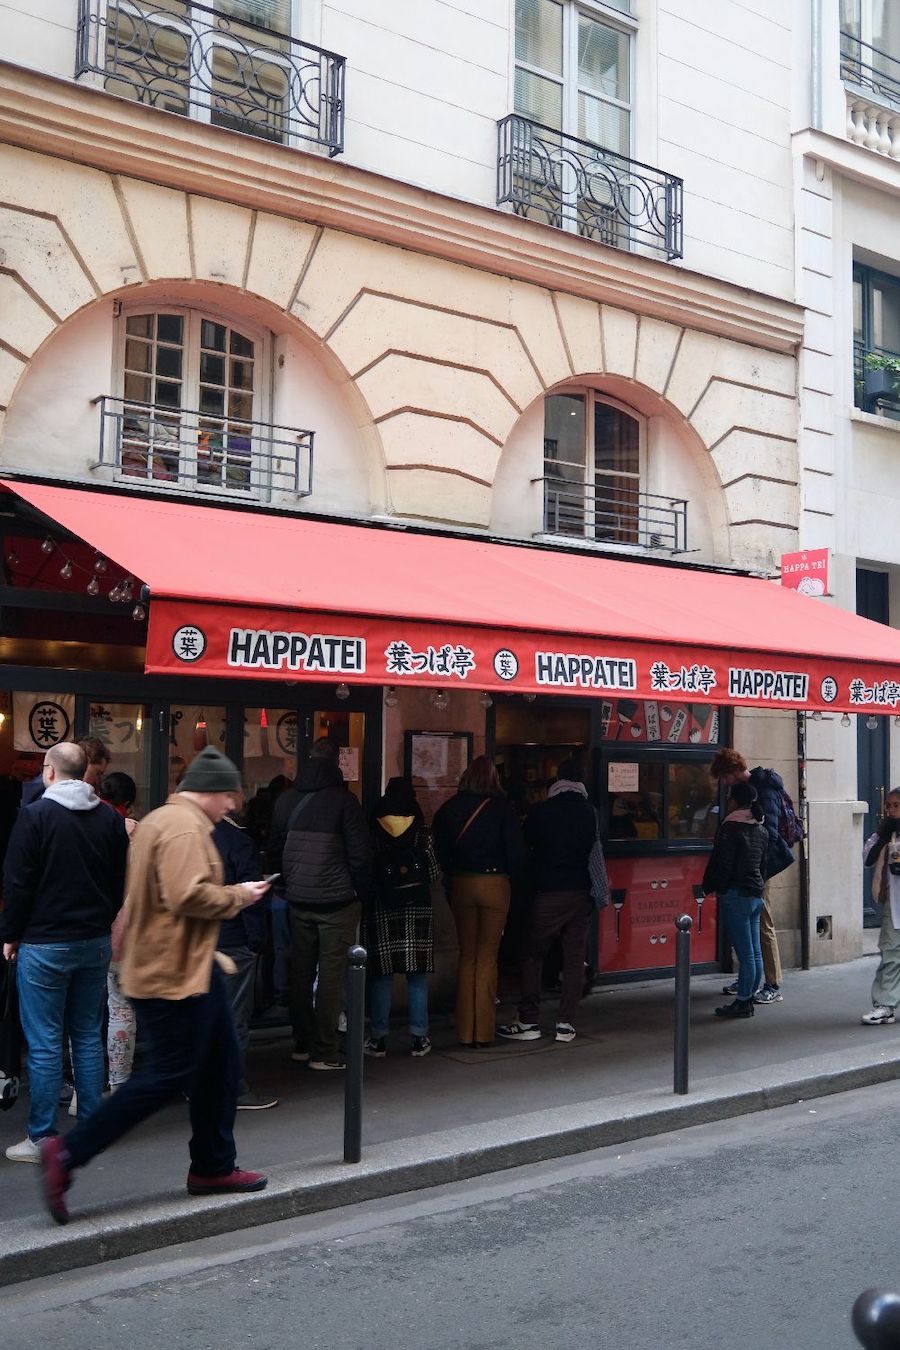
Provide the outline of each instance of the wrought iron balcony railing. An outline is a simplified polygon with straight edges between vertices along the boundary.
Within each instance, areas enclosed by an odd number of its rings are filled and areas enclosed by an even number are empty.
[[[270,424],[225,418],[176,407],[154,405],[105,395],[94,400],[100,407],[100,434],[98,467],[111,467],[125,478],[160,487],[247,496],[268,501],[275,492],[304,497],[312,492],[314,432]]]
[[[618,248],[662,253],[670,260],[683,256],[683,180],[600,146],[534,122],[516,113],[498,123],[498,205],[509,203],[517,215],[538,220]]]
[[[542,483],[544,502],[544,532],[551,534],[678,553],[687,550],[687,500],[611,485],[601,488],[546,477],[532,481]]]
[[[326,147],[331,157],[343,151],[345,58],[257,24],[189,0],[80,0],[75,78],[91,71],[109,93],[282,144],[309,142]]]
[[[856,406],[865,411],[876,412],[893,419],[900,419],[900,374],[894,367],[894,362],[900,368],[900,354],[885,348],[868,345],[858,339],[854,339],[854,401]],[[870,356],[876,359],[874,364],[869,363]]]
[[[866,43],[849,32],[842,30],[840,35],[841,77],[845,82],[871,91],[882,101],[893,107],[900,108],[900,59]]]

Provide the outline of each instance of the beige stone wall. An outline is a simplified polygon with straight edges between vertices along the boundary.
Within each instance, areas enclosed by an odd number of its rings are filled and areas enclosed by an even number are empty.
[[[607,304],[332,229],[7,147],[0,154],[0,409],[11,407],[29,363],[73,319],[109,297],[133,298],[144,285],[215,288],[222,309],[261,303],[270,328],[292,334],[326,365],[357,427],[371,485],[370,510],[488,529],[500,459],[518,422],[546,391],[572,380],[586,380],[666,419],[711,501],[709,559],[765,567],[796,539],[797,501],[795,358]],[[65,471],[50,462],[41,472]]]

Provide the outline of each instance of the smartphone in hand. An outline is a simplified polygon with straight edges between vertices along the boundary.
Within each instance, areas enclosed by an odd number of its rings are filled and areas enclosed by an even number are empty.
[[[270,884],[281,879],[282,874],[279,872],[264,875],[261,880]]]

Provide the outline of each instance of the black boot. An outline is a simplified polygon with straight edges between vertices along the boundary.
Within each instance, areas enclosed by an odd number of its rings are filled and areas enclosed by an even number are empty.
[[[749,1018],[755,1015],[753,999],[742,1000],[737,997],[733,1002],[716,1008],[714,1015],[725,1018]]]

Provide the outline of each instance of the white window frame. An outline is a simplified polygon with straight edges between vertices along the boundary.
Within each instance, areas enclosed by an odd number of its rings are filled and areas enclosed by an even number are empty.
[[[639,24],[634,16],[595,0],[554,0],[562,7],[562,74],[558,75],[518,59],[515,55],[515,0],[511,0],[512,8],[512,35],[513,67],[510,103],[515,110],[515,70],[521,69],[561,86],[561,134],[578,137],[578,97],[582,91],[629,113],[629,143],[626,155],[634,157],[636,103],[635,96],[636,52]],[[598,96],[595,90],[581,88],[578,76],[578,21],[579,13],[601,21],[627,35],[629,39],[629,101],[617,99],[610,95]]]
[[[251,423],[271,424],[272,364],[272,336],[270,332],[229,313],[212,307],[194,308],[162,299],[139,304],[123,305],[117,318],[114,351],[113,391],[115,397],[124,400],[126,327],[128,319],[136,316],[162,313],[181,316],[183,322],[181,407],[189,413],[181,422],[181,440],[194,438],[195,447],[192,456],[183,444],[179,456],[179,471],[183,464],[189,470],[172,485],[244,501],[259,497],[269,486],[263,467],[258,435],[251,439],[250,480],[248,488],[230,488],[225,484],[200,482],[196,475],[196,443],[199,433],[199,419],[217,416],[200,411],[200,382],[201,327],[204,320],[226,326],[254,343],[253,386],[251,392]],[[161,481],[119,471],[121,481],[131,483],[143,482],[147,487],[165,487]],[[165,412],[166,405],[157,405]]]

